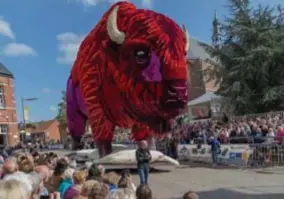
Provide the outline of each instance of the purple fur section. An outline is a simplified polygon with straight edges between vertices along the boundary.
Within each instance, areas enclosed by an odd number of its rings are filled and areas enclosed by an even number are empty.
[[[86,118],[87,116],[87,109],[86,111],[85,103],[81,94],[79,87],[77,86],[75,89],[75,93],[78,105],[81,112]]]
[[[67,84],[66,98],[67,118],[67,123],[70,135],[73,137],[82,137],[85,131],[85,125],[87,117],[86,112],[85,106],[84,106],[82,97],[81,96],[79,90],[79,88],[74,86],[74,85],[71,78],[69,78]]]
[[[159,58],[155,53],[151,53],[151,61],[147,68],[142,72],[142,76],[144,77],[146,81],[151,82],[161,82],[162,80],[162,75],[160,70],[161,68],[161,66]]]

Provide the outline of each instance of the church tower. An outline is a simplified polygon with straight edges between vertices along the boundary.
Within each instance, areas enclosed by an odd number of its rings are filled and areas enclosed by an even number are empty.
[[[213,27],[212,32],[212,38],[211,36],[212,41],[212,45],[217,48],[219,47],[220,37],[220,23],[217,17],[217,12],[215,9],[215,12],[212,24]]]

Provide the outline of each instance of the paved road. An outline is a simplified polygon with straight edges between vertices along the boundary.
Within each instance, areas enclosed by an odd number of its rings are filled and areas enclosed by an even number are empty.
[[[221,199],[219,198],[230,199],[280,199],[284,199],[284,174],[266,174],[253,171],[233,169],[216,169],[196,167],[197,168],[190,168],[187,166],[182,167],[168,173],[152,173],[150,177],[150,185],[158,199],[165,199],[170,198],[173,196],[180,196],[188,190],[192,190],[198,192],[200,195],[201,199]],[[135,175],[133,178],[136,183],[138,183],[138,176]]]
[[[155,196],[159,199],[168,199],[175,196],[177,197],[189,190],[197,191],[200,195],[201,199],[269,199],[284,199],[284,168],[272,169],[267,169],[267,173],[262,170],[255,171],[251,170],[231,169],[225,168],[219,169],[205,168],[200,165],[191,165],[191,167],[187,166],[183,166],[172,171],[173,172],[161,173],[151,173],[150,180],[150,185],[152,188]],[[138,176],[134,174],[133,178],[135,183],[138,184]],[[68,151],[57,152],[58,154],[65,155]]]

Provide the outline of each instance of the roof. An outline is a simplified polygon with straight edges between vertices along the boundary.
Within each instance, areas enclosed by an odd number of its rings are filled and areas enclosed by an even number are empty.
[[[47,129],[55,122],[56,122],[55,118],[54,120],[49,120],[36,123],[35,122],[36,129],[35,129],[31,132],[46,132]]]
[[[14,78],[14,76],[11,71],[9,71],[5,65],[0,62],[0,76],[6,76],[12,78]]]
[[[192,106],[204,103],[209,102],[213,100],[223,98],[220,96],[213,93],[215,92],[211,92],[209,91],[199,97],[187,103],[189,104],[186,105],[191,106]]]
[[[204,60],[212,59],[212,58],[208,52],[206,52],[206,51],[202,45],[210,45],[203,42],[202,42],[190,36],[189,47],[190,45],[188,52],[188,59],[200,59],[206,61]]]

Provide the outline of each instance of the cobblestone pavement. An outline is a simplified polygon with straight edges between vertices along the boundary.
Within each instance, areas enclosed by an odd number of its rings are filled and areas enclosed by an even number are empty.
[[[163,199],[180,196],[186,191],[191,190],[198,192],[202,199],[240,199],[238,198],[247,199],[284,199],[284,174],[268,174],[258,173],[254,171],[234,169],[214,169],[201,167],[191,168],[184,166],[183,168],[179,168],[167,173],[151,173],[150,178],[150,183],[149,183],[158,199]],[[133,178],[136,184],[138,183],[138,177],[136,174]]]

